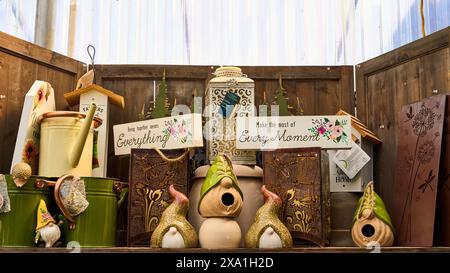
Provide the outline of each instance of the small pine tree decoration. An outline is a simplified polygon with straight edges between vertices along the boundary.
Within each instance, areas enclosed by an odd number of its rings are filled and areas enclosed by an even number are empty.
[[[165,78],[166,73],[164,69],[162,81],[161,82],[158,86],[158,94],[155,99],[155,106],[153,110],[151,112],[151,117],[152,119],[157,118],[162,118],[168,116],[169,116],[169,103],[167,95],[167,86]]]
[[[276,92],[275,99],[275,104],[279,106],[279,116],[288,116],[292,115],[289,110],[288,99],[285,90],[282,86],[282,78],[280,74],[279,81],[279,86]]]

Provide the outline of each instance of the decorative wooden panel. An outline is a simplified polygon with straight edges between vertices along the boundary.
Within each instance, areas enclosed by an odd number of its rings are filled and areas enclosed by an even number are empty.
[[[263,152],[264,183],[268,189],[279,195],[283,200],[283,215],[281,215],[283,221],[293,236],[295,242],[299,243],[299,239],[309,241],[321,246],[329,245],[330,227],[330,207],[328,165],[328,157],[326,152],[322,153],[320,148],[305,148],[303,149],[283,149],[267,152]]]
[[[442,136],[446,98],[446,95],[437,95],[412,104],[403,106],[398,118],[399,122],[398,135],[399,139],[395,172],[394,198],[393,209],[391,214],[396,231],[396,244],[402,246],[416,246],[431,247],[433,243],[436,201],[438,186]]]
[[[128,246],[150,246],[150,238],[153,231],[159,223],[160,216],[164,210],[172,200],[168,192],[169,185],[173,184],[178,191],[188,195],[188,161],[187,156],[180,157],[184,154],[184,150],[172,150],[164,151],[165,156],[169,158],[176,158],[181,157],[179,161],[170,162],[164,159],[153,149],[132,149],[131,156],[129,187],[128,220],[128,230],[127,241]]]
[[[65,110],[69,108],[64,99],[63,94],[74,89],[78,78],[83,72],[83,64],[80,62],[1,32],[0,33],[0,138],[3,142],[0,146],[0,173],[9,173],[21,114],[25,95],[35,80],[41,80],[49,82],[55,90],[55,94],[56,106],[58,110]]]
[[[289,97],[289,101],[292,106],[296,106],[298,96],[301,100],[305,115],[320,114],[335,114],[340,108],[354,114],[353,75],[353,68],[349,66],[341,66],[327,67],[315,66],[293,67],[289,66],[275,67],[247,67],[243,66],[242,71],[255,81],[255,101],[257,106],[263,102],[263,93],[266,92],[266,98],[269,103],[275,99],[275,92],[278,86],[278,77],[282,74],[283,84]],[[153,83],[155,79],[157,85],[161,79],[165,68],[169,100],[172,105],[175,97],[178,104],[191,105],[193,91],[197,89],[199,95],[204,94],[207,83],[216,67],[207,66],[145,65],[96,65],[97,83],[125,97],[125,109],[111,108],[111,120],[110,137],[112,133],[112,125],[129,122],[136,121],[145,101],[153,100]],[[108,176],[124,179],[128,178],[128,157],[115,158],[111,140],[109,145]]]
[[[376,190],[382,197],[389,211],[393,209],[395,165],[398,134],[400,133],[397,129],[401,122],[398,117],[402,106],[420,100],[438,93],[444,93],[450,89],[450,74],[449,45],[450,27],[430,35],[356,66],[357,110],[357,117],[367,124],[369,128],[377,134],[383,143],[374,147],[374,178]]]

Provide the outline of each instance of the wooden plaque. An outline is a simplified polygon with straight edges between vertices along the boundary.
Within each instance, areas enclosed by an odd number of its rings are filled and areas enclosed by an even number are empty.
[[[398,146],[395,172],[394,199],[392,217],[396,233],[396,244],[400,246],[431,247],[433,243],[436,202],[438,188],[441,145],[443,130],[445,103],[446,97],[442,95],[437,95],[412,104],[403,106],[398,121]]]
[[[321,148],[299,148],[297,149],[282,149],[271,151],[263,152],[264,183],[268,189],[278,194],[283,200],[283,214],[281,218],[292,234],[295,244],[300,244],[305,240],[321,246],[329,245],[330,225],[330,219],[329,178],[328,157],[326,152],[321,152]]]
[[[162,157],[154,149],[132,149],[130,161],[129,195],[128,218],[128,227],[127,242],[128,246],[149,246],[151,234],[158,224],[161,214],[171,201],[171,198],[168,192],[168,185],[173,184],[176,189],[187,195],[188,191],[188,157],[183,150],[167,150],[163,152],[166,157],[171,159],[182,157],[176,162],[168,161]]]

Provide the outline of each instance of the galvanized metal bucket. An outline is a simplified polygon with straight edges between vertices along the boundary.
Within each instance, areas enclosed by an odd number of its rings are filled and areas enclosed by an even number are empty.
[[[59,184],[70,176],[68,175],[60,177],[55,187],[55,199],[59,207],[63,213],[67,221],[64,222],[62,229],[62,238],[64,246],[97,247],[114,247],[116,243],[116,228],[117,210],[122,201],[118,196],[117,183],[121,183],[114,179],[110,178],[88,177],[82,177],[85,183],[86,195],[89,205],[87,209],[81,214],[75,217],[70,216],[68,212],[62,205],[59,195]]]
[[[32,176],[24,186],[20,188],[15,185],[11,175],[5,175],[7,184],[8,194],[10,199],[11,211],[6,213],[0,213],[0,247],[33,247],[35,244],[34,240],[36,234],[35,230],[37,218],[37,209],[41,199],[45,201],[50,211],[52,206],[54,207],[52,196],[52,189],[46,184],[39,184],[39,179],[46,179],[42,177]]]

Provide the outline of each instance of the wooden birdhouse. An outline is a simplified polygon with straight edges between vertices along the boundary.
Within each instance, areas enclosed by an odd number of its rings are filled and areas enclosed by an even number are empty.
[[[70,106],[73,106],[79,104],[79,111],[85,113],[88,111],[90,103],[94,101],[97,105],[97,108],[95,116],[101,118],[103,122],[96,130],[98,133],[97,139],[98,167],[93,169],[93,177],[107,177],[107,159],[108,139],[109,117],[109,103],[113,104],[123,109],[125,105],[123,97],[114,93],[114,92],[106,89],[101,86],[94,84],[92,84],[65,94],[64,97]]]
[[[340,110],[337,115],[351,115],[351,129],[353,142],[357,145],[370,157],[370,161],[364,165],[357,175],[351,179],[331,160],[338,151],[334,150],[328,150],[330,161],[329,167],[330,169],[330,192],[363,192],[365,185],[373,180],[373,146],[381,143],[381,140],[371,131],[360,120],[344,111]]]

